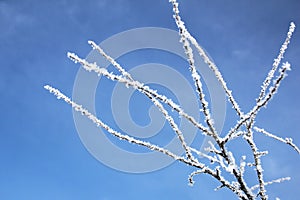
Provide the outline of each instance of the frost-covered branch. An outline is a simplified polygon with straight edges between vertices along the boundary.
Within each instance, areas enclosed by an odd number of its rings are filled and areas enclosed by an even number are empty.
[[[209,170],[208,172],[207,168],[204,168],[200,170],[197,170],[193,172],[190,174],[188,179],[189,181],[189,185],[192,186],[193,186],[195,182],[194,180],[194,176],[196,175],[205,174],[209,174],[218,180],[221,184],[222,185],[215,189],[217,190],[221,188],[225,187],[229,189],[239,197],[240,199],[245,200],[250,199],[242,192],[244,191],[240,190],[241,189],[232,184],[228,181],[221,175],[221,170],[220,172],[219,167],[218,167],[213,171]]]
[[[170,0],[173,6],[174,19],[175,19],[177,26],[179,29],[179,33],[185,38],[189,40],[194,46],[197,50],[200,56],[201,56],[205,63],[207,63],[210,68],[214,73],[216,77],[221,84],[230,102],[232,103],[233,107],[236,111],[239,116],[242,116],[243,114],[239,107],[239,106],[232,94],[232,91],[228,89],[227,85],[215,63],[212,61],[204,50],[199,44],[195,38],[191,35],[187,29],[186,30],[185,24],[181,19],[180,15],[179,14],[179,10],[177,0]]]
[[[111,57],[105,53],[105,51],[93,41],[92,42],[91,40],[87,42],[92,46],[92,48],[96,50],[118,70],[124,77],[132,81],[133,81],[133,79],[129,73],[117,62]]]
[[[291,178],[289,177],[283,177],[285,178],[281,178],[266,182],[265,181],[265,186],[270,185],[274,183],[281,183],[282,182],[291,180]],[[259,188],[259,185],[256,185],[250,188],[252,191],[253,191]]]
[[[196,69],[195,64],[193,53],[193,51],[187,38],[187,34],[188,32],[179,14],[178,3],[174,0],[170,0],[173,6],[173,11],[174,15],[173,16],[177,25],[179,32],[181,42],[183,45],[184,51],[187,57],[188,62],[190,67],[191,75],[194,81],[197,93],[198,93],[201,104],[203,111],[204,116],[205,114],[205,120],[209,128],[212,133],[215,140],[218,140],[218,136],[214,127],[213,121],[211,117],[210,111],[208,107],[208,103],[205,99],[205,95],[203,91],[202,86],[201,78],[199,74]]]
[[[192,48],[191,49],[190,44],[188,38],[190,35],[183,22],[180,17],[179,12],[178,4],[176,0],[169,0],[172,4],[173,8],[174,18],[176,23],[179,30],[179,34],[181,38],[181,42],[183,43],[184,50],[186,54],[187,58],[189,62],[190,69],[196,88],[203,110],[203,114],[205,115],[205,120],[210,129],[213,134],[213,138],[218,145],[219,145],[222,156],[224,157],[229,166],[228,170],[232,170],[232,172],[238,181],[241,186],[242,190],[245,192],[248,197],[252,197],[250,193],[246,186],[245,182],[242,177],[239,176],[240,172],[235,168],[236,164],[234,160],[230,159],[231,157],[229,153],[224,146],[214,127],[213,121],[212,121],[207,101],[205,100],[205,96],[203,92],[202,85],[200,78],[200,76],[197,71],[195,65]],[[224,82],[223,88],[228,89],[224,92],[228,93],[229,98],[233,104],[234,107],[237,111],[239,115],[243,115],[233,97],[227,87],[225,81]],[[219,79],[223,80],[221,75],[217,69],[216,65],[213,65],[212,68],[216,75]],[[201,56],[204,57],[204,61],[207,63],[213,64],[210,60],[206,54],[202,54]],[[197,47],[201,47],[198,44]]]
[[[57,99],[61,99],[72,106],[75,110],[85,116],[98,126],[103,128],[109,133],[118,138],[126,141],[130,143],[133,143],[138,145],[143,146],[151,150],[160,152],[166,155],[171,157],[176,160],[181,161],[192,166],[194,166],[200,168],[204,168],[204,165],[200,163],[195,163],[181,156],[179,156],[166,149],[153,144],[148,142],[143,141],[127,135],[121,133],[113,129],[108,125],[103,122],[91,113],[86,109],[80,105],[76,103],[59,91],[59,90],[48,85],[45,85],[44,88],[55,95]]]
[[[260,157],[261,157],[261,155],[257,148],[256,144],[253,139],[253,133],[250,129],[249,131],[244,137],[247,142],[249,145],[252,151],[255,163],[254,165],[257,176],[257,177],[259,184],[259,196],[260,196],[262,200],[267,200],[268,198],[267,193],[266,195],[265,183],[263,177],[263,170]]]
[[[284,54],[287,48],[288,48],[288,43],[289,45],[293,33],[295,29],[295,25],[292,21],[290,24],[289,30],[287,34],[287,36],[285,40],[280,49],[279,54],[276,59],[275,58],[272,66],[273,66],[268,75],[263,83],[261,90],[261,91],[257,100],[257,102],[261,101],[265,95],[265,93],[270,84],[273,77],[284,56]]]
[[[286,62],[282,64],[282,66],[279,71],[279,75],[277,77],[273,82],[273,86],[269,88],[269,90],[268,92],[262,100],[258,102],[256,106],[247,114],[251,116],[256,114],[255,113],[262,107],[265,107],[272,98],[277,92],[280,85],[282,81],[286,76],[286,71],[290,71],[291,69],[290,63]]]
[[[254,126],[254,130],[258,132],[262,133],[267,136],[271,138],[275,139],[281,142],[289,145],[299,154],[300,154],[300,150],[298,146],[297,148],[297,145],[293,143],[293,139],[291,138],[286,138],[284,139],[280,137],[270,133],[261,128],[255,127]]]
[[[177,111],[179,115],[185,118],[189,121],[196,127],[199,129],[206,135],[212,136],[212,134],[209,130],[209,129],[205,127],[200,123],[195,120],[192,116],[188,114],[177,104],[171,99],[166,97],[165,95],[158,94],[157,91],[156,91],[146,86],[140,88],[141,90],[150,94],[151,95],[155,98],[171,107],[173,110]],[[139,85],[143,85],[143,84],[133,79],[129,72],[126,71],[118,62],[108,55],[107,54],[101,47],[94,42],[89,40],[89,44],[95,49],[106,59],[117,69],[121,72],[123,76],[129,79],[130,81],[139,83]],[[128,82],[127,85],[131,85]]]
[[[193,171],[188,178],[190,185],[194,184],[194,176],[204,174],[209,175],[221,184],[216,189],[226,188],[232,191],[239,199],[246,200],[253,200],[257,198],[264,200],[268,199],[267,191],[265,186],[275,183],[279,183],[290,179],[289,177],[274,180],[268,182],[264,181],[264,173],[261,157],[267,155],[268,151],[261,151],[254,139],[254,131],[262,133],[267,136],[289,145],[300,154],[299,147],[289,138],[284,139],[268,132],[261,128],[254,126],[256,117],[261,109],[267,105],[277,92],[280,85],[286,76],[286,72],[290,70],[290,64],[286,61],[280,66],[286,50],[290,41],[295,28],[295,23],[291,23],[285,40],[280,49],[279,53],[262,85],[255,105],[246,114],[242,111],[227,85],[222,75],[216,65],[187,29],[179,13],[179,8],[177,0],[170,0],[173,10],[173,16],[179,32],[180,38],[189,66],[192,79],[202,107],[200,111],[205,117],[202,123],[198,121],[183,110],[180,105],[176,104],[173,100],[159,93],[143,83],[134,79],[129,72],[114,59],[110,56],[98,45],[92,41],[88,41],[92,48],[95,50],[115,67],[118,71],[116,74],[108,71],[106,68],[102,68],[95,63],[91,63],[73,53],[68,53],[68,57],[73,61],[80,64],[87,71],[96,73],[100,76],[104,76],[110,80],[119,82],[135,89],[150,99],[153,104],[157,107],[167,121],[180,142],[182,147],[185,151],[185,156],[175,154],[169,150],[152,143],[135,138],[115,130],[95,116],[82,106],[73,101],[58,90],[48,85],[44,86],[48,91],[72,106],[77,111],[89,119],[96,125],[104,129],[110,134],[125,141],[145,147],[153,151],[160,152],[180,162],[184,163],[193,168]],[[212,71],[224,90],[228,99],[239,118],[237,122],[233,123],[230,130],[222,137],[217,133],[214,122],[209,109],[209,104],[206,100],[204,91],[202,85],[201,77],[196,69],[193,48],[195,48],[200,56]],[[207,143],[210,144],[202,151],[187,144],[183,133],[187,130],[180,130],[174,119],[168,112],[164,106],[166,105],[177,112],[179,116],[185,118],[205,135],[213,139]],[[248,187],[248,181],[244,175],[249,169],[255,170],[256,182],[254,186]],[[239,149],[233,149],[228,143],[239,138],[244,142],[246,146]],[[250,153],[242,155],[240,153],[246,149],[250,149]]]
[[[292,70],[291,69],[290,65],[288,62],[284,62],[282,66],[279,71],[279,75],[277,77],[273,82],[273,86],[269,88],[269,90],[268,92],[261,101],[257,102],[257,103],[247,114],[243,115],[239,121],[237,123],[227,134],[224,138],[223,141],[225,143],[232,139],[235,135],[236,133],[242,125],[247,124],[247,123],[249,119],[253,122],[254,122],[254,119],[259,111],[262,107],[266,107],[268,103],[277,92],[280,85],[282,81],[286,76],[286,71]]]
[[[191,160],[195,160],[194,159],[181,131],[178,126],[175,122],[173,118],[158,100],[152,96],[148,93],[140,89],[141,88],[145,86],[143,85],[138,82],[130,80],[122,76],[118,76],[108,72],[107,70],[103,68],[99,68],[96,63],[90,63],[83,59],[79,58],[76,54],[72,53],[68,53],[68,57],[76,63],[78,63],[77,62],[81,64],[85,70],[90,71],[94,71],[99,75],[103,75],[110,79],[111,80],[116,80],[122,83],[128,84],[129,85],[136,89],[147,96],[159,110],[164,116],[165,118],[169,123],[173,130],[177,135],[180,142],[186,152],[186,156]]]
[[[137,145],[143,146],[151,150],[160,152],[166,155],[171,157],[176,160],[180,161],[194,167],[202,169],[198,172],[200,173],[200,171],[204,173],[209,174],[214,177],[218,180],[225,186],[230,189],[235,193],[242,199],[248,199],[239,191],[235,189],[237,188],[232,187],[228,181],[223,177],[220,174],[218,170],[213,170],[203,164],[199,162],[195,162],[191,160],[175,154],[166,149],[150,143],[135,138],[121,133],[113,129],[108,125],[103,122],[80,105],[74,102],[58,90],[48,85],[45,85],[44,88],[55,95],[58,99],[61,99],[72,106],[75,110],[85,116],[98,126],[102,127],[103,128],[109,133],[118,138]],[[193,173],[195,174],[191,176],[190,180],[192,180],[192,177],[198,173]]]

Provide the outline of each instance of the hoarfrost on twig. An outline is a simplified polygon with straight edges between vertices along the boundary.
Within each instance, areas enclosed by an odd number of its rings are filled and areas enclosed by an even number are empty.
[[[58,90],[48,85],[45,85],[44,88],[55,95],[58,99],[61,99],[72,106],[75,110],[85,116],[98,126],[102,127],[103,128],[109,133],[123,140],[146,147],[151,150],[160,152],[173,158],[180,161],[184,162],[184,163],[200,167],[203,165],[196,165],[194,164],[190,161],[181,156],[179,156],[173,153],[166,149],[150,143],[135,138],[121,133],[113,129],[108,125],[103,122],[95,116],[89,112],[89,111],[73,101]]]
[[[193,156],[190,151],[183,135],[177,124],[175,122],[173,118],[158,100],[146,92],[140,89],[141,88],[142,88],[144,84],[142,84],[136,81],[126,79],[125,77],[121,76],[114,75],[113,73],[109,73],[106,69],[102,68],[100,68],[94,63],[92,64],[83,59],[79,58],[78,56],[73,53],[68,53],[69,58],[74,61],[79,62],[83,67],[85,69],[88,71],[94,71],[100,75],[103,75],[112,80],[116,80],[127,85],[131,86],[147,96],[152,102],[161,112],[169,123],[174,132],[176,133],[180,142],[182,146],[186,152],[186,157],[187,155],[188,159],[193,160]]]
[[[280,137],[270,133],[261,128],[255,127],[254,126],[254,130],[258,132],[262,133],[267,136],[271,138],[275,139],[279,141],[289,145],[299,154],[300,154],[300,150],[298,146],[297,148],[297,145],[294,144],[292,138],[286,138],[284,139]]]
[[[280,183],[284,181],[288,181],[292,179],[289,177],[283,177],[285,178],[281,178],[266,182],[265,183],[266,187],[268,185],[270,185],[274,183]],[[259,185],[256,185],[250,188],[252,191],[253,191],[259,188]]]
[[[277,179],[272,181],[264,181],[264,172],[261,157],[267,155],[269,151],[260,151],[254,138],[254,131],[258,132],[291,146],[296,152],[300,154],[299,146],[298,148],[291,138],[282,138],[268,132],[261,128],[254,126],[256,117],[260,110],[267,105],[277,92],[280,85],[286,76],[286,72],[292,69],[287,61],[280,66],[286,50],[290,41],[295,28],[295,23],[291,22],[286,38],[280,49],[278,56],[274,61],[272,67],[261,86],[261,90],[252,109],[245,114],[240,108],[232,93],[215,63],[210,58],[194,37],[190,34],[181,18],[179,10],[179,6],[176,0],[170,0],[173,10],[173,16],[179,32],[180,38],[189,66],[190,71],[202,108],[200,111],[205,116],[204,120],[205,126],[195,119],[170,99],[133,78],[130,73],[93,41],[87,41],[91,46],[117,69],[120,75],[109,72],[107,69],[99,67],[96,63],[90,63],[73,53],[68,53],[68,57],[76,63],[81,64],[84,69],[90,72],[94,72],[111,80],[119,82],[135,89],[143,94],[150,99],[153,104],[157,107],[169,124],[179,140],[185,152],[185,156],[175,154],[169,150],[152,143],[135,138],[117,131],[112,128],[99,119],[82,106],[73,101],[58,90],[48,85],[43,87],[51,93],[52,93],[59,99],[63,100],[98,126],[104,129],[110,134],[118,138],[137,145],[143,146],[151,150],[160,152],[176,160],[186,164],[194,168],[194,171],[190,174],[188,179],[191,186],[194,184],[194,175],[207,174],[216,179],[221,185],[215,189],[227,188],[237,195],[238,198],[244,200],[253,200],[258,197],[264,200],[268,199],[267,192],[265,186],[275,183],[279,183],[290,179],[289,177]],[[201,77],[196,69],[194,58],[194,53],[192,47],[194,47],[199,55],[212,71],[224,90],[228,99],[239,118],[236,123],[232,125],[231,129],[222,137],[217,133],[214,122],[209,109],[209,103],[206,101],[204,91],[202,87]],[[185,118],[205,135],[212,138],[204,152],[200,151],[186,143],[183,132],[186,130],[180,130],[174,119],[163,106],[167,105],[174,110],[178,112],[179,116]],[[233,149],[232,151],[228,146],[229,142],[238,138],[242,139],[250,150],[252,155],[243,155],[238,157],[235,153],[241,150]],[[254,169],[256,173],[256,185],[249,187],[245,179],[244,175],[248,168]],[[274,73],[278,73],[277,77]]]
[[[295,25],[292,21],[290,24],[289,30],[287,34],[287,36],[285,40],[280,49],[279,54],[276,59],[274,59],[273,67],[272,68],[268,74],[268,75],[263,83],[261,90],[261,91],[257,100],[258,102],[262,100],[265,95],[265,93],[277,69],[280,64],[282,59],[283,59],[284,55],[285,52],[288,47],[288,45],[290,42],[292,35],[295,30]]]

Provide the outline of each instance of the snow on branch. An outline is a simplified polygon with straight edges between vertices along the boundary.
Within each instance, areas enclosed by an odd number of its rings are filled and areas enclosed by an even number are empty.
[[[289,177],[283,177],[285,178],[281,178],[266,182],[265,181],[265,186],[270,185],[274,183],[281,183],[282,182],[291,180],[291,178]],[[253,191],[259,188],[259,185],[256,185],[250,188],[252,191]]]
[[[177,0],[170,0],[173,10],[173,17],[177,26],[180,37],[180,41],[183,46],[191,76],[202,107],[200,111],[205,117],[202,123],[196,120],[171,99],[153,89],[141,82],[133,78],[130,73],[113,58],[106,53],[99,45],[92,41],[88,41],[92,48],[95,50],[115,67],[119,71],[115,73],[110,72],[106,69],[79,57],[73,53],[68,53],[68,57],[73,61],[80,64],[87,71],[96,73],[99,76],[103,76],[112,81],[116,81],[134,89],[146,96],[159,110],[167,121],[178,139],[185,152],[184,156],[176,154],[167,149],[152,143],[135,138],[115,130],[95,116],[82,106],[63,94],[59,90],[47,85],[44,88],[73,107],[77,111],[92,121],[95,125],[104,129],[110,134],[125,141],[142,146],[154,151],[160,152],[170,157],[191,167],[193,170],[188,179],[190,184],[194,185],[194,176],[203,174],[207,174],[219,182],[220,186],[216,189],[226,188],[232,191],[239,199],[246,200],[253,200],[259,198],[263,200],[268,200],[267,190],[265,186],[275,183],[279,183],[290,179],[289,177],[268,181],[264,181],[264,172],[261,157],[269,154],[267,150],[263,151],[259,150],[258,144],[254,138],[254,132],[258,132],[291,146],[300,155],[299,147],[295,144],[291,138],[282,138],[266,131],[262,128],[254,127],[256,117],[261,109],[267,105],[277,92],[282,82],[291,68],[288,62],[281,63],[295,28],[295,23],[291,23],[285,40],[280,49],[279,53],[263,83],[255,105],[248,111],[244,113],[233,96],[217,66],[210,58],[194,37],[190,34],[181,18]],[[202,87],[201,77],[196,69],[196,64],[194,60],[193,46],[198,51],[196,51],[212,71],[224,90],[230,103],[239,118],[237,122],[233,122],[229,131],[222,136],[217,133],[214,122],[209,109],[209,104],[206,100],[204,91]],[[168,112],[164,106],[168,106],[186,119],[202,133],[206,136],[212,138],[209,142],[209,146],[202,151],[187,144],[184,135],[186,130],[180,130],[174,118]],[[249,181],[245,178],[244,174],[250,170],[253,171],[256,181],[252,187],[248,186]],[[229,142],[240,138],[245,144],[239,149],[233,149]]]
[[[96,63],[92,64],[83,59],[79,58],[76,54],[72,53],[68,53],[68,57],[76,63],[80,63],[83,67],[85,69],[88,71],[95,71],[99,75],[103,75],[110,79],[111,80],[116,80],[122,83],[124,83],[131,86],[147,96],[152,102],[161,112],[169,123],[173,130],[177,135],[179,140],[183,147],[186,152],[186,156],[191,160],[195,160],[194,159],[181,131],[178,126],[175,122],[173,118],[158,100],[149,94],[149,93],[143,90],[139,89],[145,86],[144,85],[138,82],[132,80],[128,80],[128,79],[122,76],[118,76],[108,72],[107,70],[103,68],[99,68]]]
[[[300,154],[300,150],[298,146],[297,148],[297,145],[293,143],[293,139],[291,138],[286,138],[284,139],[280,137],[270,133],[261,128],[255,127],[254,126],[254,130],[258,132],[262,133],[267,136],[274,139],[286,144],[290,145],[298,154]]]
[[[104,129],[109,133],[114,136],[118,138],[126,141],[130,143],[133,143],[138,145],[143,146],[153,151],[157,151],[171,157],[176,160],[181,161],[185,163],[193,166],[193,165],[201,168],[204,165],[198,164],[200,165],[196,165],[192,162],[181,156],[179,156],[173,153],[166,149],[150,143],[135,138],[121,133],[113,129],[108,125],[103,122],[80,105],[76,103],[59,91],[59,90],[48,85],[46,85],[43,87],[58,98],[56,99],[61,99],[72,106],[75,110],[85,116],[98,126],[103,128]]]
[[[243,114],[239,107],[238,103],[237,103],[232,94],[232,91],[228,89],[227,85],[220,72],[215,64],[209,57],[204,50],[199,44],[195,38],[191,35],[187,29],[186,30],[185,24],[181,19],[179,12],[178,4],[176,0],[170,0],[173,6],[174,19],[175,19],[180,35],[191,42],[197,50],[200,56],[201,56],[205,63],[207,63],[210,68],[214,73],[216,77],[221,84],[230,102],[232,103],[233,107],[236,111],[239,116],[242,116]]]
[[[258,183],[259,187],[259,194],[262,200],[264,200],[268,199],[268,197],[266,193],[265,184],[265,182],[263,178],[263,171],[264,171],[262,167],[261,158],[260,160],[261,155],[253,138],[253,133],[251,129],[249,129],[247,134],[244,137],[245,141],[246,140],[250,147],[254,158],[254,165],[257,176]]]
[[[197,122],[192,116],[188,114],[178,105],[171,99],[168,98],[164,95],[159,94],[154,90],[148,87],[149,86],[146,86],[139,88],[143,91],[148,93],[154,97],[155,98],[171,107],[173,110],[177,111],[179,115],[185,118],[196,127],[202,131],[205,135],[212,135],[208,128],[204,127],[201,123]],[[129,79],[130,81],[139,83],[139,85],[144,85],[133,79],[129,72],[126,71],[118,62],[108,55],[105,52],[101,47],[94,42],[89,40],[89,44],[95,49],[117,69],[121,72],[123,76]],[[126,84],[130,85],[129,83]]]
[[[261,91],[257,100],[258,102],[262,100],[265,95],[265,93],[267,89],[270,84],[273,77],[274,77],[274,73],[275,73],[277,69],[280,64],[282,59],[283,59],[284,55],[285,52],[288,47],[288,43],[289,44],[293,33],[295,29],[295,25],[292,21],[290,24],[289,30],[287,34],[287,36],[285,40],[280,49],[279,54],[276,59],[274,59],[273,67],[272,68],[268,74],[268,75],[263,83]]]
[[[279,71],[279,75],[277,77],[273,82],[273,86],[269,88],[269,91],[262,100],[258,102],[256,107],[251,111],[255,112],[257,111],[262,107],[267,105],[267,104],[271,99],[277,92],[280,85],[282,81],[286,76],[286,71],[290,71],[291,69],[290,63],[286,62],[285,61]]]
[[[217,135],[216,130],[214,127],[213,121],[211,117],[210,111],[208,107],[208,103],[205,99],[205,95],[203,91],[202,86],[201,78],[199,74],[196,69],[195,64],[193,53],[193,51],[187,38],[187,34],[188,32],[179,14],[178,3],[174,0],[170,0],[173,6],[173,10],[174,16],[175,21],[179,30],[180,39],[183,46],[184,51],[187,57],[187,58],[190,68],[191,75],[194,81],[197,93],[198,93],[201,104],[203,111],[204,116],[205,114],[205,120],[209,128],[212,133],[215,140],[219,140]]]
[[[96,50],[106,59],[117,69],[118,69],[119,73],[120,71],[124,77],[132,81],[133,81],[133,79],[129,73],[118,63],[111,57],[104,52],[105,51],[93,41],[92,42],[91,40],[87,42],[92,46],[92,48]]]
[[[266,107],[268,103],[273,97],[276,94],[281,83],[286,76],[286,71],[292,70],[291,69],[290,65],[288,62],[284,62],[282,66],[279,71],[279,74],[275,80],[273,80],[273,84],[269,89],[268,93],[265,95],[263,99],[258,102],[257,103],[247,114],[243,115],[233,128],[231,128],[231,129],[224,138],[223,141],[225,143],[232,139],[236,137],[237,132],[241,127],[241,126],[245,124],[250,120],[253,122],[260,109],[263,107]]]

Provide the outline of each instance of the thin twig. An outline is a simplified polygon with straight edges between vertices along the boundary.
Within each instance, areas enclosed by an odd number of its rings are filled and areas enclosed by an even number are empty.
[[[171,99],[168,98],[164,95],[158,94],[157,91],[153,90],[147,86],[143,86],[145,87],[139,88],[143,91],[148,93],[153,96],[153,97],[166,104],[176,111],[177,111],[179,115],[185,118],[189,121],[196,127],[199,129],[206,135],[212,136],[212,134],[209,130],[209,129],[205,127],[200,123],[195,120],[195,118],[188,114],[177,104]],[[138,82],[137,81],[133,79],[129,72],[124,69],[118,62],[111,57],[98,45],[94,42],[89,40],[89,44],[95,49],[106,59],[117,69],[121,72],[123,76],[134,82]]]
[[[258,132],[262,133],[267,136],[277,140],[281,142],[289,145],[299,154],[300,154],[300,150],[298,146],[297,148],[297,145],[293,143],[293,142],[292,138],[286,138],[284,139],[280,137],[270,133],[261,128],[255,127],[254,126],[254,130]]]
[[[85,70],[90,71],[94,71],[100,75],[104,75],[105,76],[111,80],[116,80],[123,83],[131,83],[130,85],[147,96],[153,103],[161,112],[169,123],[171,127],[177,135],[180,142],[182,146],[186,152],[186,156],[191,160],[195,160],[189,148],[181,131],[178,126],[175,122],[173,118],[158,100],[146,92],[144,92],[139,88],[143,87],[143,84],[139,84],[138,82],[129,80],[126,78],[122,76],[118,76],[108,72],[107,70],[103,68],[99,68],[96,63],[90,63],[83,59],[79,58],[76,54],[72,53],[68,53],[68,57],[76,63],[77,62],[81,64]]]

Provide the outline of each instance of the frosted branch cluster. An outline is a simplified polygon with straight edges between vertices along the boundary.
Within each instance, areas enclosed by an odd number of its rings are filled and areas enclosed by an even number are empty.
[[[95,63],[91,63],[73,53],[68,53],[68,57],[73,61],[80,64],[86,71],[96,73],[100,76],[103,76],[112,81],[116,81],[134,89],[146,96],[159,110],[172,128],[185,152],[185,155],[178,155],[165,148],[163,148],[155,144],[135,138],[115,130],[94,115],[82,106],[73,101],[58,90],[48,85],[44,86],[48,91],[72,106],[77,111],[89,119],[98,126],[106,130],[107,133],[128,142],[143,146],[151,150],[160,152],[178,161],[191,166],[194,170],[189,177],[189,183],[193,185],[195,176],[201,174],[207,174],[219,181],[220,186],[216,189],[227,188],[237,195],[238,199],[250,200],[259,198],[263,200],[268,199],[266,186],[275,183],[279,183],[290,179],[289,177],[281,178],[271,181],[266,181],[263,176],[262,157],[267,155],[269,151],[260,151],[254,139],[254,134],[262,134],[270,138],[286,144],[290,146],[300,155],[300,150],[293,142],[291,138],[282,138],[271,133],[255,125],[255,119],[261,108],[266,107],[270,100],[274,97],[287,73],[291,68],[288,62],[281,63],[295,28],[295,23],[291,23],[285,40],[280,49],[279,54],[275,60],[271,69],[263,83],[255,105],[247,112],[243,112],[238,104],[215,63],[209,57],[193,36],[189,32],[186,27],[179,14],[178,4],[176,0],[170,0],[173,10],[173,16],[177,26],[180,38],[189,66],[191,77],[194,82],[195,88],[202,108],[201,111],[205,118],[203,122],[199,122],[171,99],[133,78],[130,73],[123,68],[115,59],[106,54],[104,50],[93,41],[88,42],[92,48],[96,50],[119,71],[119,75],[111,72]],[[236,112],[239,119],[226,134],[220,135],[216,129],[209,108],[209,104],[205,98],[201,77],[195,67],[194,54],[198,53],[212,71],[226,93],[228,101]],[[200,151],[188,145],[183,133],[186,130],[181,130],[173,117],[168,113],[167,106],[178,113],[180,117],[187,119],[191,124],[198,128],[200,132],[206,136],[211,137],[213,142],[209,142],[209,146],[204,151]],[[245,145],[243,148],[249,148],[250,155],[238,157],[235,155],[234,150],[230,150],[229,145],[230,141],[241,139]],[[249,186],[247,181],[244,177],[245,172],[254,169],[257,182],[257,185]],[[196,52],[193,52],[192,47],[196,48]]]

